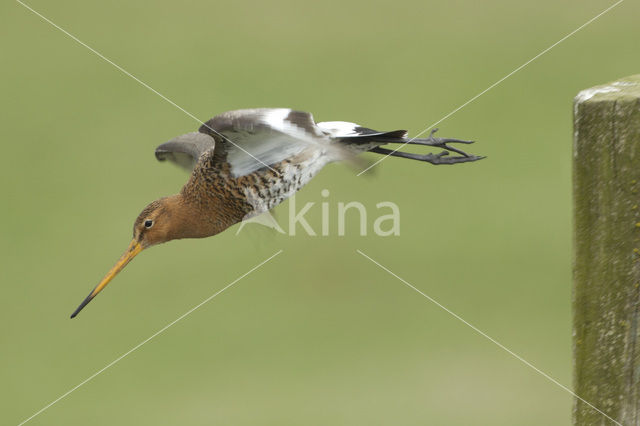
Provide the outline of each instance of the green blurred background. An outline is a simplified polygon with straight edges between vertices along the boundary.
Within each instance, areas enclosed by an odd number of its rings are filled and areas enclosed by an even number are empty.
[[[438,126],[442,136],[477,139],[470,151],[489,157],[478,163],[442,168],[390,157],[366,177],[343,165],[330,165],[298,195],[297,203],[317,202],[306,218],[319,230],[321,189],[330,189],[332,237],[286,236],[250,224],[236,237],[234,228],[212,239],[176,241],[141,254],[75,321],[67,317],[126,248],[135,216],[151,199],[177,192],[188,176],[177,168],[155,162],[153,148],[172,137],[198,128],[193,120],[11,0],[0,6],[2,122],[0,286],[0,423],[17,424],[281,248],[284,253],[34,419],[29,425],[564,425],[570,423],[571,396],[355,252],[358,248],[561,382],[571,386],[571,176],[572,98],[581,89],[639,72],[637,2],[624,3]],[[259,106],[284,106],[313,112],[317,120],[347,120],[382,129],[406,128],[416,134],[613,3],[609,1],[399,1],[137,2],[32,1],[28,4],[201,119],[227,110]],[[337,237],[335,217],[338,201],[360,201],[370,209],[369,230],[376,215],[375,203],[388,199],[401,207],[400,237],[359,237],[356,214],[349,216],[346,237]],[[287,203],[275,210],[286,221]]]

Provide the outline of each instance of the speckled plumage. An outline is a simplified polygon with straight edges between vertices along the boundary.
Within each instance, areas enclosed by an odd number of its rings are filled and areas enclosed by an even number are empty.
[[[244,176],[234,177],[231,172],[231,166],[226,160],[226,155],[223,151],[223,142],[212,151],[205,152],[197,162],[189,180],[182,189],[180,193],[186,202],[201,215],[202,219],[213,226],[212,232],[219,232],[240,221],[272,209],[295,193],[313,178],[330,160],[326,154],[315,150],[308,150],[276,164],[271,164],[270,168],[264,167]]]

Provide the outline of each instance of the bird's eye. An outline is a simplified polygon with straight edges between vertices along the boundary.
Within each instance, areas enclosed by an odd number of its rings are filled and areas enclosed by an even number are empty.
[[[146,229],[147,227],[147,229],[152,227],[154,222],[152,221],[154,220],[145,220],[144,225]]]

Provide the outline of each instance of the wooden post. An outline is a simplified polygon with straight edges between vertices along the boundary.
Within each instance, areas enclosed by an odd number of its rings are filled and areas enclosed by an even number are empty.
[[[640,347],[639,320],[640,298],[640,74],[582,91],[576,96],[574,106],[573,186],[574,204],[574,289],[573,298],[574,320],[573,346],[574,360],[574,387],[575,393],[623,425],[640,425]],[[580,400],[575,398],[573,413],[574,425],[612,425],[616,424]]]

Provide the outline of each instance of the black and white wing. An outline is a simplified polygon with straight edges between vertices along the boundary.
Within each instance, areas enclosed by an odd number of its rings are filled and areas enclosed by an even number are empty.
[[[307,149],[330,151],[330,140],[316,125],[310,113],[283,108],[259,108],[232,111],[226,112],[215,117],[200,127],[199,132],[214,136],[224,148],[226,155],[225,159],[231,167],[232,176],[237,177],[249,174],[261,168],[277,164],[284,160],[292,157]]]
[[[216,116],[202,125],[198,131],[179,136],[159,146],[155,153],[157,159],[161,161],[168,160],[188,170],[192,170],[203,153],[214,148],[223,154],[218,157],[231,165],[231,172],[234,177],[246,175],[264,167],[269,167],[294,156],[307,149],[330,150],[329,139],[326,134],[318,129],[310,113],[283,108],[260,108],[231,111]]]
[[[160,161],[169,161],[189,171],[193,169],[199,158],[205,152],[215,148],[217,140],[219,148],[226,152],[225,160],[230,164],[234,177],[242,176],[264,167],[273,165],[298,154],[309,147],[328,150],[330,139],[347,139],[359,144],[359,139],[375,136],[405,136],[406,131],[380,132],[349,122],[324,122],[316,124],[310,113],[281,108],[260,108],[239,110],[226,112],[215,117],[203,124],[198,131],[181,135],[157,147],[155,152],[156,158]]]

